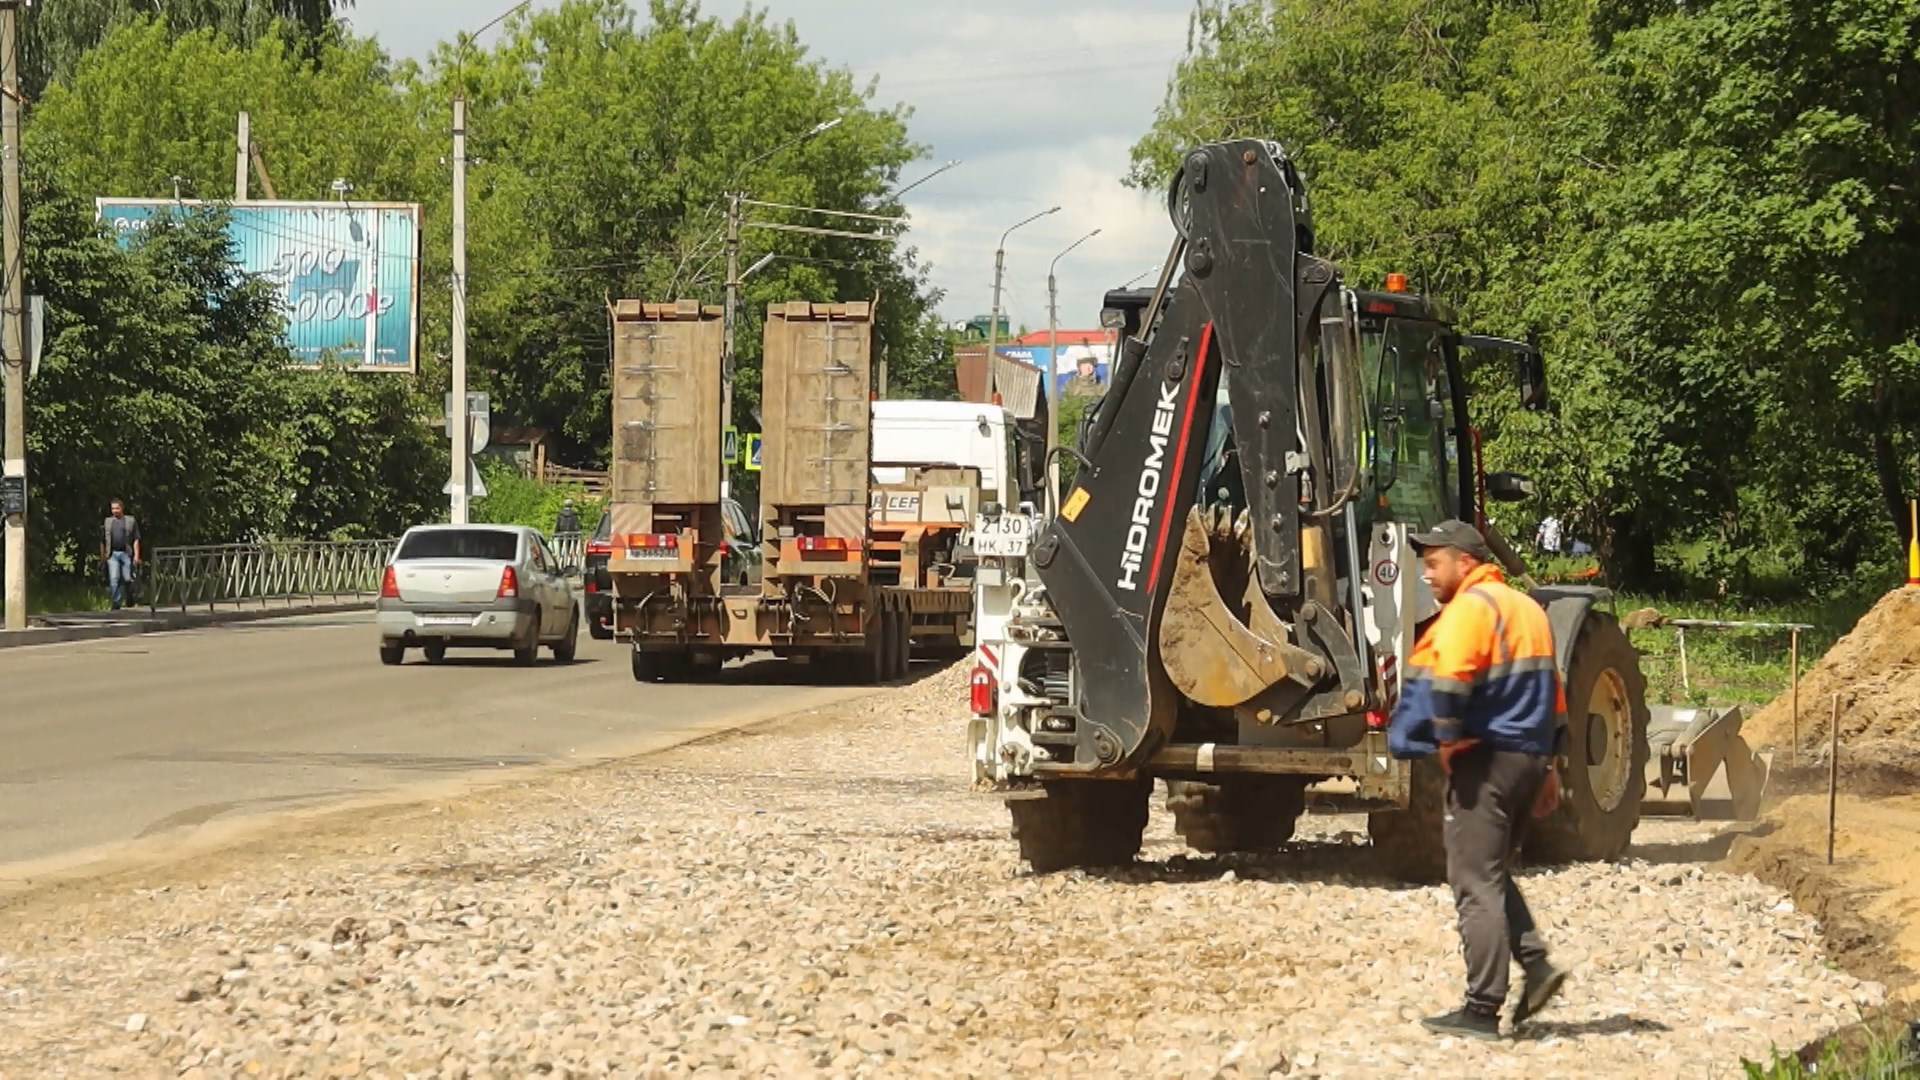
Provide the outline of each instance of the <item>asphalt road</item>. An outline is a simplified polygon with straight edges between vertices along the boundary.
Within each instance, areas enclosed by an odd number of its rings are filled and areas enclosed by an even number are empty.
[[[433,781],[481,777],[515,767],[585,763],[855,696],[859,689],[808,686],[772,659],[731,667],[714,683],[639,685],[632,680],[625,648],[582,635],[578,661],[555,665],[544,648],[535,668],[514,668],[505,653],[457,653],[431,667],[414,651],[400,668],[379,664],[371,613],[310,617],[84,643],[0,650],[0,883],[20,880],[28,861],[44,864],[132,841],[170,840],[237,817],[374,796]]]

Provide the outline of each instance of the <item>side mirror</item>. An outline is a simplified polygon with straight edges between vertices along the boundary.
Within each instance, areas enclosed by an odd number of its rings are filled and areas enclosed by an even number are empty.
[[[1521,474],[1512,472],[1497,472],[1486,475],[1486,493],[1490,500],[1500,502],[1523,502],[1532,499],[1535,493],[1535,485],[1531,478]]]
[[[1523,408],[1533,412],[1546,408],[1548,398],[1546,375],[1543,358],[1539,351],[1530,351],[1519,354],[1517,361],[1520,402]]]

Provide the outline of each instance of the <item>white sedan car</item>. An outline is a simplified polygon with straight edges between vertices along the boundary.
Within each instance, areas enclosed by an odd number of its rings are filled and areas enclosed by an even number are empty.
[[[518,664],[531,666],[541,645],[550,646],[557,662],[571,662],[575,656],[580,619],[576,588],[577,570],[562,568],[538,530],[512,525],[435,525],[412,528],[401,539],[385,571],[376,610],[383,664],[402,664],[407,649],[421,647],[430,663],[442,662],[449,647],[511,649]]]

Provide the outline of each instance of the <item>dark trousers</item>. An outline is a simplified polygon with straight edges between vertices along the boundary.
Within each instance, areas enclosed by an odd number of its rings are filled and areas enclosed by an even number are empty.
[[[1512,854],[1521,841],[1535,799],[1550,767],[1547,757],[1496,750],[1482,746],[1454,757],[1447,792],[1444,834],[1449,882],[1454,894],[1468,977],[1467,1005],[1483,1011],[1498,1011],[1508,994],[1510,960],[1517,957],[1524,969],[1531,969],[1547,960],[1547,947],[1512,876]]]

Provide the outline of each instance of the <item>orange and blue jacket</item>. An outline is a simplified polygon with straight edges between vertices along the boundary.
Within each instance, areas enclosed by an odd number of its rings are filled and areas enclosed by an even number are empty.
[[[1554,644],[1547,614],[1536,601],[1506,585],[1499,568],[1489,564],[1476,567],[1417,642],[1388,731],[1390,753],[1399,758],[1416,758],[1434,753],[1439,743],[1473,738],[1500,750],[1550,755],[1566,704],[1555,662]]]

